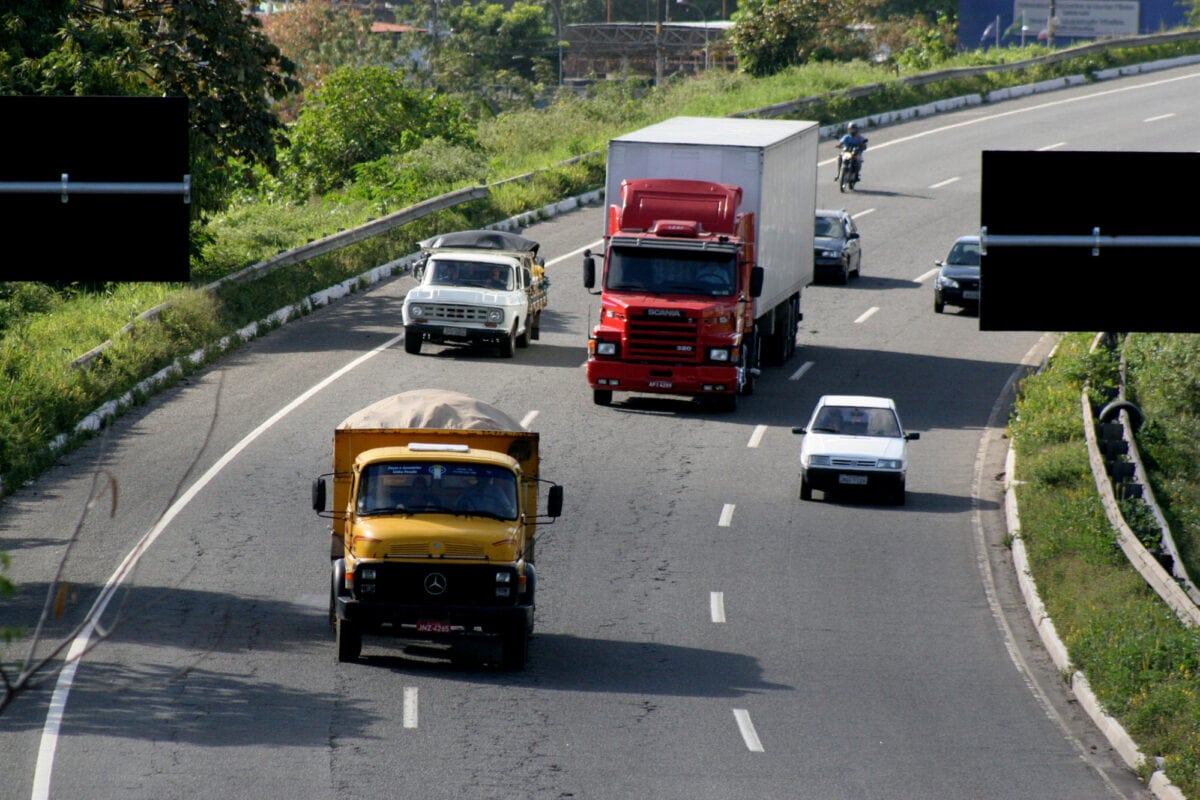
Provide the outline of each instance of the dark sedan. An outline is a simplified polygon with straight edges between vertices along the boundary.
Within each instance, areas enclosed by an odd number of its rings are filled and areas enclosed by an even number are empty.
[[[977,310],[980,297],[980,237],[976,235],[962,236],[955,242],[945,260],[936,262],[939,268],[934,284],[934,312],[942,313],[946,305]]]
[[[847,284],[851,275],[858,277],[861,273],[861,238],[855,222],[845,210],[817,209],[815,218],[814,239],[815,272],[818,276],[831,277],[836,283]]]

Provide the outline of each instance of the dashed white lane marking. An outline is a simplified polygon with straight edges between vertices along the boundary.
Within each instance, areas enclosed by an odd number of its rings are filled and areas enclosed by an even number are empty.
[[[714,592],[710,592],[710,615],[713,623],[726,623],[724,604],[724,597],[723,592]]]
[[[407,729],[414,729],[418,727],[418,687],[413,686],[411,687],[405,687],[403,693],[403,727]]]
[[[725,504],[721,513],[718,524],[722,527],[730,527],[731,522],[735,507],[733,504]]]
[[[856,324],[864,322],[872,316],[879,311],[879,307],[872,307],[858,317],[855,321]]]
[[[956,176],[951,178],[950,178],[931,185],[927,188],[932,189],[936,189],[945,187],[961,180],[961,176]]]
[[[765,425],[757,425],[754,430],[747,446],[750,448],[756,448],[761,442],[767,428]]]
[[[806,372],[814,366],[814,362],[809,361],[805,363],[795,372],[789,377],[789,380],[796,380],[803,376]]]
[[[748,749],[753,752],[763,752],[764,748],[758,736],[747,710],[743,709],[734,709],[733,712],[743,739]]]

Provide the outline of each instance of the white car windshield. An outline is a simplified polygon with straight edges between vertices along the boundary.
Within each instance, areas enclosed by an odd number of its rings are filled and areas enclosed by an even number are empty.
[[[810,429],[813,433],[831,433],[847,435],[890,437],[899,437],[901,433],[900,425],[894,412],[887,408],[867,408],[855,406],[825,406],[818,413]]]

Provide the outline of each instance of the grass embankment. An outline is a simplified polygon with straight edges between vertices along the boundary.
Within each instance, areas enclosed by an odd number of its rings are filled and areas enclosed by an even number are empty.
[[[1011,427],[1017,459],[1018,498],[1022,536],[1028,550],[1031,569],[1048,612],[1077,669],[1083,672],[1106,710],[1121,722],[1146,755],[1145,778],[1161,762],[1170,780],[1189,797],[1200,797],[1200,633],[1183,625],[1128,563],[1107,520],[1089,467],[1079,401],[1086,384],[1096,411],[1109,400],[1118,380],[1118,354],[1107,350],[1089,352],[1091,336],[1075,334],[1064,338],[1045,371],[1023,382]],[[1200,430],[1197,421],[1200,350],[1193,336],[1134,336],[1125,344],[1132,397],[1143,403],[1146,419],[1138,445],[1162,477],[1161,503],[1170,504],[1167,514],[1182,522],[1172,530],[1181,547],[1194,553],[1200,532],[1196,524]]]

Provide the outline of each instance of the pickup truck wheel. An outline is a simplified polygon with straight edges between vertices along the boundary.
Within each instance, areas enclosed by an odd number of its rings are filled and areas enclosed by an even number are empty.
[[[410,354],[419,354],[421,349],[422,339],[422,333],[411,329],[406,329],[404,342],[406,352]]]
[[[519,348],[528,348],[530,341],[530,333],[529,320],[526,321],[526,326],[523,332],[516,337],[516,346]]]
[[[607,406],[611,405],[613,397],[613,392],[610,390],[595,389],[593,392],[593,401],[595,405],[603,406]]]
[[[355,662],[359,657],[361,652],[362,638],[362,632],[357,623],[338,619],[335,626],[336,638],[337,658],[339,662]]]
[[[540,340],[540,311],[533,315],[531,330],[531,338],[534,340]]]
[[[514,322],[513,327],[510,331],[508,336],[502,341],[500,348],[500,355],[504,358],[512,358],[515,352],[516,334],[516,322]]]

